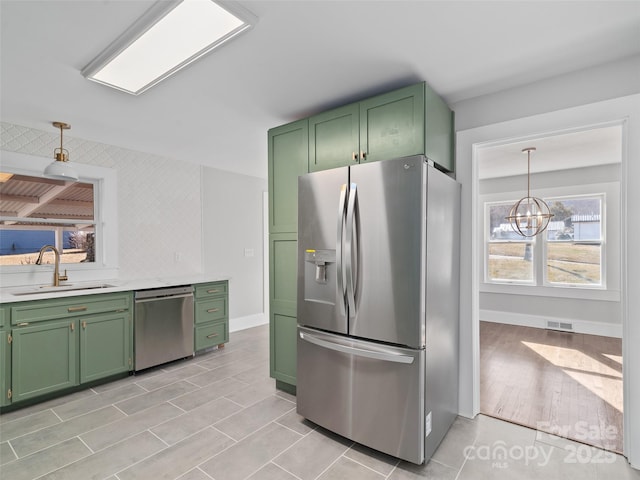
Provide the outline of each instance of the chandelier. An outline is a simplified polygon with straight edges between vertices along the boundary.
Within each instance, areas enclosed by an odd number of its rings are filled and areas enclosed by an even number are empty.
[[[533,237],[543,232],[547,227],[552,216],[548,204],[541,199],[530,195],[530,164],[531,152],[537,149],[534,147],[529,147],[522,150],[523,153],[527,153],[528,164],[527,175],[527,196],[522,198],[516,202],[505,219],[509,222],[513,230],[520,235],[524,237]]]

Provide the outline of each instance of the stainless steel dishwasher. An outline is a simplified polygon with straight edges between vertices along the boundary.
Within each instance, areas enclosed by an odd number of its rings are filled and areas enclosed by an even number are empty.
[[[135,346],[135,372],[140,370],[178,359],[194,355],[194,303],[192,286],[175,287],[141,290],[135,292],[134,342]]]

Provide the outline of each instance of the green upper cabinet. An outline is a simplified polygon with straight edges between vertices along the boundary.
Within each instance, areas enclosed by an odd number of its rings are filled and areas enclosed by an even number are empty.
[[[360,138],[361,162],[372,161],[377,161],[425,153],[424,149],[425,129],[424,92],[424,83],[422,83],[371,98],[360,103]]]
[[[268,130],[268,138],[269,218],[269,233],[292,232],[297,232],[297,176],[308,172],[308,120],[305,119]]]
[[[437,95],[427,84],[423,84],[425,91],[425,130],[426,134],[425,141],[424,154],[445,170],[451,172],[455,172],[454,153],[454,114],[449,108],[442,98]]]
[[[334,168],[358,163],[360,147],[359,142],[359,135],[360,115],[358,104],[351,104],[316,115],[309,118],[309,172]]]
[[[423,154],[447,171],[453,171],[453,115],[447,104],[424,82],[373,97],[309,117],[309,171],[315,171],[329,169],[359,163]]]

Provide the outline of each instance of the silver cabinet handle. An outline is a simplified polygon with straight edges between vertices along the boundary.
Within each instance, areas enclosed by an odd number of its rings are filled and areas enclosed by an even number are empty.
[[[347,193],[347,185],[343,184],[341,187],[337,216],[337,228],[336,251],[336,271],[337,281],[336,296],[337,300],[340,305],[340,310],[342,315],[346,314],[345,290],[343,264],[343,255],[342,251],[343,243],[343,232],[345,220],[346,197]]]
[[[210,289],[212,290],[207,290],[207,293],[217,293],[220,291],[217,289]]]
[[[220,310],[217,308],[211,308],[213,309],[209,309],[208,308],[207,313],[212,313],[217,312]]]
[[[347,354],[379,360],[407,364],[413,363],[414,357],[393,352],[384,352],[375,350],[371,350],[344,345],[321,339],[308,333],[298,332],[301,339],[315,345],[332,350]]]
[[[213,338],[219,336],[219,334],[215,333],[213,334],[207,335],[206,338]]]

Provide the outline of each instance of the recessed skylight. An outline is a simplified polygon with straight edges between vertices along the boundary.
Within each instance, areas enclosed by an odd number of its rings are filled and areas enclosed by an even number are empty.
[[[257,20],[252,14],[235,4],[231,6],[225,2],[215,2],[211,0],[183,0],[178,2],[159,1],[120,37],[93,61],[83,69],[82,73],[86,78],[135,95],[139,94],[171,75],[238,34],[251,28]]]

